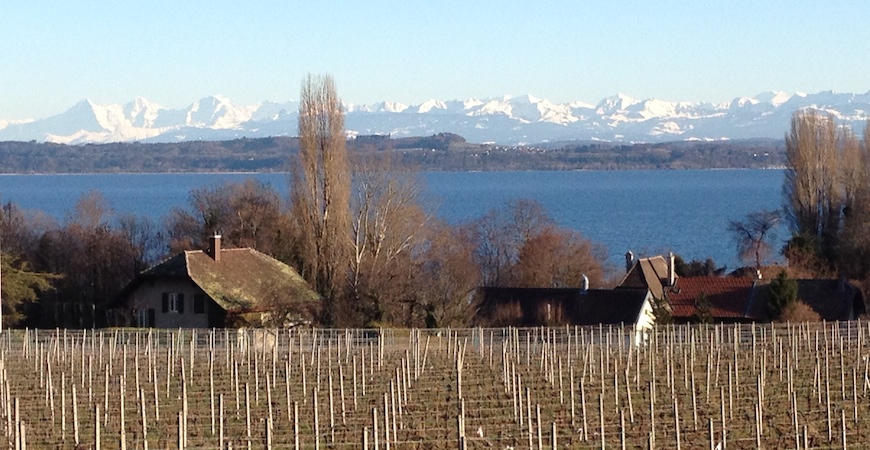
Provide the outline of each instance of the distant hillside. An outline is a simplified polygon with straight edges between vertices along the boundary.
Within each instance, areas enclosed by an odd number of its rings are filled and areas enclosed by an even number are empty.
[[[543,146],[507,146],[469,143],[463,137],[448,133],[440,133],[432,136],[399,138],[377,135],[360,136],[347,142],[352,156],[392,152],[397,163],[428,171],[478,171],[535,170],[763,168],[782,166],[784,162],[784,143],[779,140],[754,140],[706,142],[688,141],[652,144],[635,144],[568,142]],[[71,145],[31,142],[0,142],[0,172],[5,173],[101,173],[124,172],[261,172],[286,171],[289,156],[298,150],[298,139],[289,137],[167,143],[122,143]]]

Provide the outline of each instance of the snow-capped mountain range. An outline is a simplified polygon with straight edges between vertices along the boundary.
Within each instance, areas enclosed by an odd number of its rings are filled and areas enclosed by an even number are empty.
[[[596,104],[580,102],[554,103],[531,95],[459,101],[429,100],[418,105],[408,105],[387,101],[370,105],[345,104],[348,135],[390,134],[395,137],[429,135],[442,132],[457,133],[471,142],[513,144],[576,140],[643,142],[761,138],[782,138],[788,129],[792,113],[803,108],[813,108],[830,113],[859,133],[870,116],[870,93],[856,94],[827,91],[814,94],[765,92],[752,97],[739,97],[728,103],[677,102],[654,99],[638,100],[622,94],[602,99]],[[59,115],[37,120],[0,120],[0,141],[41,141],[73,144],[129,141],[166,142],[189,140],[223,140],[296,134],[297,103],[293,101],[283,103],[267,102],[249,106],[238,105],[221,96],[210,96],[182,109],[168,109],[140,97],[126,104],[99,105],[85,99]]]

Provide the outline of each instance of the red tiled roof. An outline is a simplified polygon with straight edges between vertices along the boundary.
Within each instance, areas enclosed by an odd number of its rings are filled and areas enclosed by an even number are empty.
[[[696,311],[696,302],[703,293],[711,304],[711,311],[713,318],[747,318],[754,319],[757,314],[757,308],[752,307],[756,280],[746,277],[737,278],[733,277],[682,277],[677,280],[676,287],[668,291],[668,300],[672,309],[672,316],[676,318],[690,318],[694,316]]]

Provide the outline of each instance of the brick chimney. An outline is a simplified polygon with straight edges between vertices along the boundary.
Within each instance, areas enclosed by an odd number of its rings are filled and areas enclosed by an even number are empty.
[[[209,244],[208,255],[212,257],[214,261],[218,262],[220,261],[221,243],[221,234],[215,234],[209,238]]]

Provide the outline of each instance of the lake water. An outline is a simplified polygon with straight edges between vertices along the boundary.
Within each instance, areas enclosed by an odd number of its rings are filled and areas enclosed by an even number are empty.
[[[472,220],[512,199],[527,198],[539,201],[560,225],[579,230],[589,238],[607,246],[613,264],[622,265],[622,254],[629,250],[642,255],[672,251],[688,259],[714,258],[718,264],[734,268],[738,266],[734,241],[727,230],[728,221],[743,219],[747,213],[761,209],[778,209],[782,204],[781,188],[784,173],[780,170],[687,170],[683,171],[610,171],[425,173],[426,192],[435,214],[451,223],[458,224]],[[185,207],[192,189],[251,178],[267,183],[282,193],[289,191],[287,174],[271,173],[267,174],[98,174],[76,175],[0,175],[0,200],[13,202],[24,208],[41,210],[61,221],[82,194],[92,190],[101,191],[116,211],[149,216],[159,221],[172,207]],[[781,228],[777,230],[778,243],[787,237],[786,230]]]

